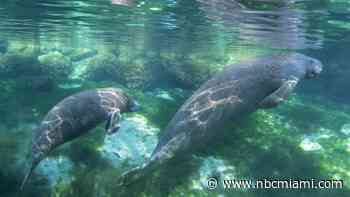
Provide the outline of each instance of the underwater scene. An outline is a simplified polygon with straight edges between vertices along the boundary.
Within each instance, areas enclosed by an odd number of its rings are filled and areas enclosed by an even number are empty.
[[[350,1],[346,0],[70,0],[1,0],[0,8],[0,197],[213,197],[350,197],[350,56]]]

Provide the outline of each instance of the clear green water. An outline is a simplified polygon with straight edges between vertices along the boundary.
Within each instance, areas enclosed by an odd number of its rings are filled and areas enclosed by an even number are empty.
[[[1,0],[0,8],[0,197],[47,197],[171,196],[293,197],[297,196],[318,197],[345,197],[350,195],[350,94],[348,90],[350,71],[348,63],[350,46],[350,2],[343,0],[283,0],[240,0],[236,2],[232,0],[164,0],[134,1],[127,5],[112,4],[109,0],[64,1],[60,0]],[[158,136],[184,101],[207,79],[226,65],[251,59],[258,55],[267,54],[274,51],[295,51],[312,56],[323,62],[324,70],[319,79],[301,83],[289,100],[273,110],[260,110],[250,116],[238,127],[230,128],[232,123],[227,125],[232,132],[206,146],[207,148],[195,154],[192,159],[185,162],[171,164],[165,169],[158,170],[148,181],[124,188],[117,187],[116,180],[124,172],[144,162],[150,155],[157,142]],[[33,131],[50,108],[66,96],[87,89],[108,86],[120,87],[135,97],[143,107],[140,112],[125,115],[120,133],[106,137],[103,124],[84,136],[55,150],[37,169],[23,192],[18,191],[27,167]],[[206,178],[218,176],[234,179],[336,179],[344,181],[344,189],[288,189],[270,190],[238,189],[209,191],[206,187]]]

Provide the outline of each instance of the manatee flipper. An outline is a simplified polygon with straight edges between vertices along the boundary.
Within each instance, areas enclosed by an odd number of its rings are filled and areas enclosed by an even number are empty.
[[[298,83],[299,79],[295,77],[290,79],[289,79],[284,82],[283,83],[278,89],[271,94],[264,98],[259,104],[259,108],[265,108],[265,109],[269,108],[273,108],[275,107],[287,98],[292,92]]]
[[[114,111],[110,112],[108,116],[108,120],[107,120],[105,129],[107,134],[109,135],[114,133],[118,131],[120,127],[120,125],[119,123],[121,119],[121,114],[119,109],[115,109]]]

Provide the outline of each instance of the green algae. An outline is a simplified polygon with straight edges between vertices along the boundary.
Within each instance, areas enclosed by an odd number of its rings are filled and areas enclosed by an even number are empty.
[[[276,112],[285,116],[290,120],[292,125],[298,126],[301,131],[308,131],[312,132],[315,130],[322,128],[326,128],[332,130],[338,131],[344,124],[350,122],[350,115],[345,111],[341,109],[332,107],[334,104],[327,105],[323,105],[319,103],[308,102],[308,98],[302,97],[291,97],[288,101],[276,110]]]
[[[72,72],[72,64],[70,59],[61,53],[57,51],[53,51],[55,52],[50,52],[44,55],[38,56],[38,60],[42,67],[42,72],[43,72],[50,76],[54,81],[58,82],[66,80],[71,72]]]
[[[317,178],[328,179],[335,178],[349,181],[350,177],[347,171],[347,167],[350,163],[348,159],[344,158],[344,154],[348,154],[348,139],[337,137],[343,124],[350,122],[348,112],[343,110],[322,105],[321,102],[308,101],[308,97],[293,96],[284,104],[273,110],[260,110],[238,124],[228,125],[220,138],[198,154],[202,159],[211,155],[224,160],[227,166],[234,166],[234,170],[225,171],[242,178],[252,178],[256,179],[265,177],[274,178]],[[73,176],[75,181],[69,185],[64,184],[56,186],[54,190],[54,196],[82,196],[94,196],[98,190],[112,196],[122,191],[114,185],[117,177],[128,168],[127,160],[122,169],[113,168],[103,159],[99,155],[98,148],[103,143],[104,133],[103,128],[99,127],[87,135],[67,146],[54,151],[50,158],[59,155],[67,155],[75,164]],[[142,105],[142,110],[134,115],[140,114],[157,127],[164,128],[181,105],[188,96],[184,94],[179,94],[175,91],[168,92],[175,100],[169,100],[153,95],[149,95],[137,90],[128,89],[118,84],[112,82],[100,83],[85,83],[81,88],[68,91],[64,89],[51,100],[57,100],[82,89],[111,86],[123,88]],[[154,188],[144,191],[140,189],[135,190],[135,195],[153,196],[158,192],[160,197],[166,190],[170,197],[185,194],[196,196],[208,196],[212,195],[202,186],[201,190],[194,189],[192,185],[198,185],[198,169],[201,163],[197,161],[191,161],[171,170],[176,174],[182,174],[182,178],[174,179],[168,184],[161,184],[163,189],[160,191]],[[328,138],[322,138],[317,141],[322,147],[322,151],[304,151],[299,145],[305,134],[316,133],[322,134],[324,132],[334,135]],[[272,192],[264,191],[254,191],[250,192],[232,191],[229,195],[256,196],[269,196]],[[37,105],[42,117],[52,103],[44,105],[39,99]],[[3,137],[0,144],[15,148],[15,142]],[[153,183],[158,184],[164,175],[153,178]],[[337,196],[337,192],[333,191],[329,196]],[[169,172],[163,171],[165,177],[170,176]],[[226,194],[222,191],[217,191],[213,194]],[[288,196],[296,195],[296,192],[291,192]],[[306,194],[311,191],[306,190],[302,192]]]
[[[219,139],[196,155],[203,159],[215,154],[216,158],[225,160],[224,166],[228,166],[227,174],[235,174],[236,178],[246,179],[250,178],[257,179],[266,177],[274,179],[298,178],[341,179],[348,183],[350,177],[346,169],[350,164],[348,159],[344,158],[344,154],[348,154],[348,147],[349,142],[347,138],[338,138],[339,127],[348,121],[348,113],[341,110],[331,109],[315,102],[309,103],[305,97],[293,96],[289,101],[273,110],[259,110],[240,123],[227,125],[226,130]],[[98,148],[103,143],[104,133],[103,128],[99,127],[87,135],[53,152],[51,156],[64,155],[69,157],[74,163],[74,169],[72,173],[74,180],[71,184],[56,185],[53,190],[54,196],[94,196],[101,192],[106,196],[122,195],[124,190],[115,186],[117,177],[129,168],[127,162],[120,168],[114,168],[99,156]],[[138,186],[131,192],[137,196],[155,196],[167,193],[171,196],[187,195],[194,196],[229,195],[252,196],[268,196],[275,195],[269,191],[219,191],[208,191],[198,182],[200,178],[198,171],[201,165],[200,160],[193,159],[180,165],[178,164],[169,167],[171,171],[162,170],[152,179],[152,183],[160,186],[151,188]],[[134,115],[140,114],[153,124],[163,129],[187,96],[177,94],[175,90],[170,96],[175,97],[174,101],[155,96],[146,95],[140,91],[123,88],[140,102],[142,110]],[[321,133],[330,130],[333,135],[329,138],[321,138],[318,142],[322,147],[322,151],[305,151],[298,146],[306,134],[310,134],[307,130],[311,128],[315,129],[314,133]],[[301,193],[305,196],[314,190],[292,191],[284,196],[294,196]],[[15,141],[0,142],[7,147],[15,147]],[[161,181],[166,177],[173,177],[175,178],[166,184]],[[328,196],[335,196],[340,195],[338,191],[331,191]],[[301,121],[307,121],[318,126],[310,127]],[[308,115],[295,117],[292,113],[299,114],[305,113]],[[124,193],[127,197],[130,187]],[[111,82],[109,86],[117,86]],[[97,84],[90,84],[93,88]],[[89,88],[88,84],[82,88]],[[281,189],[279,193],[286,193]],[[103,87],[108,84],[99,84]],[[68,92],[62,91],[68,96]],[[310,119],[317,122],[312,123]],[[176,179],[174,175],[180,176]],[[327,116],[331,113],[332,117]]]
[[[252,178],[257,179],[266,177],[275,179],[292,178],[310,178],[329,179],[333,178],[342,179],[347,183],[350,179],[347,169],[350,163],[348,159],[344,158],[344,154],[348,154],[349,142],[347,138],[339,138],[340,131],[343,125],[350,122],[350,117],[347,110],[331,107],[320,102],[314,102],[310,98],[294,95],[285,103],[273,110],[260,110],[241,122],[234,124],[229,124],[218,140],[197,154],[201,159],[212,155],[225,161],[224,165],[235,167],[224,172],[231,174],[235,174],[237,178]],[[100,192],[108,196],[123,194],[123,190],[115,185],[116,178],[129,169],[127,160],[122,168],[114,168],[99,155],[98,149],[103,143],[104,133],[102,126],[67,146],[54,151],[50,157],[54,158],[59,155],[66,155],[73,161],[75,166],[72,175],[75,179],[70,185],[64,184],[55,186],[53,190],[54,196],[93,196]],[[141,104],[142,108],[138,113],[126,115],[133,116],[142,115],[150,123],[160,128],[165,128],[173,115],[189,95],[185,93],[180,94],[174,90],[167,90],[172,100],[165,97],[159,97],[155,94],[148,94],[135,89],[129,89],[115,82],[88,82],[78,88],[67,90],[61,90],[45,104],[40,100],[33,100],[25,105],[29,106],[34,103],[39,112],[39,116],[43,116],[48,109],[55,103],[51,100],[58,101],[68,95],[84,89],[109,86],[122,88],[126,91]],[[203,185],[198,183],[199,178],[198,171],[202,162],[194,160],[181,165],[171,166],[171,173],[163,170],[152,180],[152,184],[160,185],[161,191],[158,187],[150,189],[139,187],[133,190],[134,194],[140,196],[160,196],[166,193],[170,196],[188,195],[193,196],[227,195],[227,191],[215,191],[211,193],[206,190]],[[299,146],[305,135],[311,134],[326,134],[331,136],[327,138],[321,138],[316,141],[322,146],[322,151],[305,151]],[[268,196],[275,195],[268,191],[230,191],[228,195],[253,196]],[[15,141],[4,138],[0,143],[8,147],[15,147]],[[175,178],[166,184],[160,184],[165,177],[173,177],[181,174],[182,177]],[[340,195],[337,191],[329,192],[329,196],[335,196]],[[295,196],[298,192],[290,192],[287,196]],[[303,195],[309,194],[309,190],[302,190]],[[11,95],[11,86],[5,87]],[[129,187],[125,192],[126,197],[128,192]],[[7,152],[16,151],[15,149]]]
[[[225,53],[220,53],[221,50],[216,49],[215,47],[210,47],[205,52],[201,51],[165,51],[160,54],[160,59],[161,65],[164,69],[167,72],[183,85],[187,87],[195,88],[199,86],[207,80],[217,72],[221,70],[228,65],[237,63],[251,59],[261,55],[270,53],[273,50],[269,49],[263,49],[255,47],[229,48],[225,48]]]
[[[214,155],[218,158],[223,158],[229,165],[233,165],[235,170],[230,172],[235,174],[235,179],[260,179],[264,178],[275,179],[308,179],[312,178],[320,180],[331,179],[344,180],[345,183],[349,181],[348,172],[345,170],[349,164],[349,160],[344,158],[345,151],[347,150],[345,146],[348,141],[335,136],[329,139],[320,140],[324,152],[307,152],[301,149],[298,145],[303,135],[297,132],[299,127],[290,128],[290,122],[284,121],[274,113],[267,111],[259,111],[253,115],[244,123],[239,126],[235,125],[233,128],[227,127],[227,134],[220,138],[221,141],[210,145],[210,148],[202,153],[201,156]],[[226,194],[244,196],[270,196],[275,194],[270,190],[253,190],[249,192],[231,191],[209,193],[204,189],[201,191],[191,192],[192,195],[197,196],[225,195]],[[305,190],[293,191],[278,190],[276,194],[284,194],[284,196],[306,195],[317,193],[323,197],[325,195],[317,190],[303,189]],[[349,187],[345,185],[345,189],[335,189],[328,192],[329,196],[340,196],[348,191]],[[173,192],[172,197],[183,193],[187,193],[189,189],[188,186],[178,187]],[[293,106],[288,106],[291,111]],[[230,173],[229,170],[224,173]]]
[[[119,72],[119,67],[117,58],[114,54],[110,53],[106,53],[102,54],[99,54],[89,60],[86,66],[87,71],[86,72],[87,77],[90,79],[94,79],[99,80],[102,76],[106,79],[111,78],[116,80],[119,78],[117,78],[120,73]]]

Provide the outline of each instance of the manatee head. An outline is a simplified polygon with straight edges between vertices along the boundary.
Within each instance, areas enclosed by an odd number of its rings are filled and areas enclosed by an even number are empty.
[[[298,53],[289,53],[289,54],[284,57],[288,57],[285,60],[287,64],[285,64],[289,67],[287,69],[298,77],[302,78],[311,79],[317,77],[322,71],[322,67],[323,67],[322,63],[318,60],[314,58]]]
[[[128,112],[136,112],[140,110],[140,104],[132,97],[128,94],[124,92],[122,92],[124,97],[125,99],[126,97],[126,107],[125,111]]]
[[[135,112],[140,110],[140,104],[134,99],[129,97],[127,108],[130,112]]]
[[[316,77],[319,76],[322,71],[323,65],[320,61],[314,58],[301,54],[297,53],[296,56],[297,61],[299,62],[301,67],[304,69],[304,77],[307,79],[311,79]]]
[[[322,71],[322,67],[323,67],[322,63],[319,60],[309,57],[308,58],[306,66],[306,70],[305,77],[307,79],[311,79],[316,77],[319,76]]]
[[[121,100],[122,106],[120,106],[120,110],[123,112],[135,112],[140,110],[140,106],[138,102],[127,93],[124,91],[120,89],[116,88],[111,88],[110,90],[115,92],[120,96],[122,97],[118,98]]]

